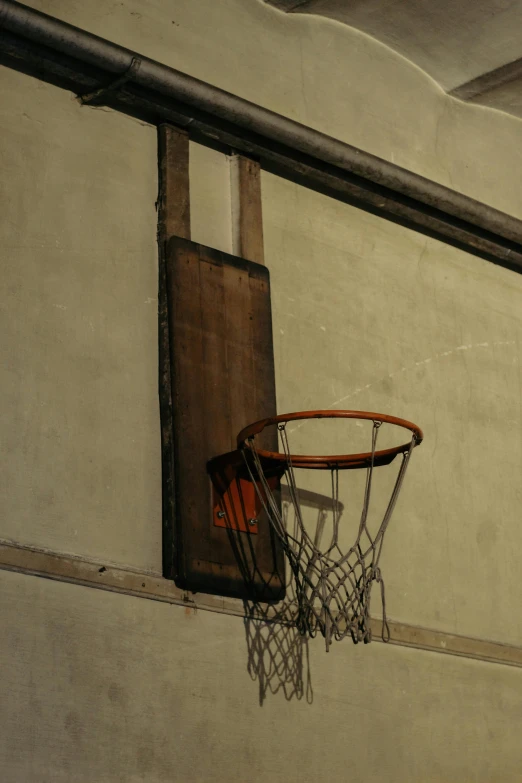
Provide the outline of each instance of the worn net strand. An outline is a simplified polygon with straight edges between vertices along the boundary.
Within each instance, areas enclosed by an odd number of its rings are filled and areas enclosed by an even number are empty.
[[[339,544],[340,509],[339,494],[339,468],[331,465],[332,512],[333,516],[332,537],[325,547],[320,547],[327,515],[320,515],[313,540],[306,529],[301,510],[294,468],[285,423],[278,424],[286,466],[285,472],[291,502],[296,517],[292,531],[286,523],[278,500],[268,482],[253,437],[248,440],[248,454],[244,452],[245,464],[260,501],[285,551],[294,579],[297,604],[297,627],[304,636],[315,637],[318,632],[324,636],[327,651],[333,639],[340,640],[349,635],[355,643],[371,641],[370,609],[371,588],[374,581],[380,586],[383,617],[382,624],[382,639],[388,642],[390,635],[386,614],[385,588],[379,563],[385,534],[397,500],[416,439],[415,434],[401,456],[402,460],[389,501],[376,534],[373,537],[367,524],[369,512],[378,436],[382,421],[373,421],[371,454],[367,468],[362,509],[356,541],[347,552],[343,552]]]

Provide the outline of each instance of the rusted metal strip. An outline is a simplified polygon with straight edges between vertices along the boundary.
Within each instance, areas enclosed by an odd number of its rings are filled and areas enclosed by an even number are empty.
[[[129,569],[107,563],[90,561],[77,557],[41,550],[4,541],[0,543],[0,569],[120,593],[131,596],[204,610],[245,617],[245,609],[243,601],[204,594],[194,594],[177,588],[172,581],[165,579],[158,573]],[[391,644],[458,656],[499,664],[522,667],[522,647],[417,627],[389,620]],[[293,607],[275,606],[259,612],[253,611],[247,616],[271,622],[292,623]],[[374,641],[380,641],[381,621],[375,617],[371,622]]]

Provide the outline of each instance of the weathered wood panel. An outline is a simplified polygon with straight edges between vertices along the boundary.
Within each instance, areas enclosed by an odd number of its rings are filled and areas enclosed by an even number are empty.
[[[261,190],[261,168],[258,162],[240,155],[234,155],[231,160],[231,188],[233,232],[233,248],[235,254],[248,260],[264,264],[264,247],[262,209]]]
[[[269,274],[265,267],[179,238],[172,238],[168,244],[167,275],[172,401],[175,486],[175,517],[173,521],[177,584],[192,590],[271,600],[281,597],[285,561],[267,520],[260,517],[258,531],[243,532],[215,526],[212,519],[212,486],[206,467],[208,460],[235,449],[235,436],[248,422],[276,414]],[[268,434],[272,448],[276,445],[276,431]]]

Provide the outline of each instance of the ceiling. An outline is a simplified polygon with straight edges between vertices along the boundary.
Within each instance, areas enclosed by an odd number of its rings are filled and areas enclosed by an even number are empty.
[[[355,28],[373,37],[413,62],[433,78],[449,94],[460,99],[492,107],[522,118],[522,0],[441,0],[435,3],[431,0],[265,0],[268,4],[288,13],[304,13],[324,16]]]

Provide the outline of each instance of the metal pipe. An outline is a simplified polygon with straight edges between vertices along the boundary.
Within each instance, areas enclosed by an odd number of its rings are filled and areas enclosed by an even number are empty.
[[[133,103],[146,102],[143,93],[151,96],[159,113],[168,120],[170,111],[184,126],[192,126],[208,138],[218,138],[237,148],[250,150],[259,157],[266,168],[279,166],[284,176],[300,176],[313,187],[324,187],[371,206],[375,210],[410,226],[522,270],[522,221],[475,200],[338,140],[129,50],[11,0],[0,0],[0,29],[99,70],[115,78],[129,73],[128,83],[140,88],[142,99],[133,98]],[[238,140],[243,134],[249,138],[247,144]],[[140,64],[130,72],[131,64]],[[192,117],[187,108],[196,111]],[[182,104],[181,117],[177,104]]]

